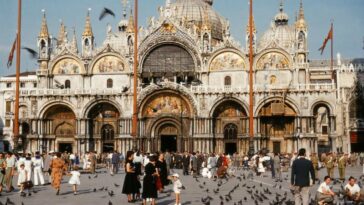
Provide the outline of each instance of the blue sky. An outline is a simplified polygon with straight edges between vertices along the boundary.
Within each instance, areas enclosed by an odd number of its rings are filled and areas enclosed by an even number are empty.
[[[67,27],[70,39],[72,35],[72,28],[75,27],[79,45],[84,25],[85,17],[88,8],[92,8],[91,12],[93,29],[95,36],[97,45],[100,45],[105,37],[107,23],[111,23],[114,31],[122,16],[122,7],[121,0],[23,0],[22,27],[22,45],[36,49],[36,41],[40,28],[42,14],[41,10],[46,9],[49,31],[54,36],[58,36],[59,22],[61,18]],[[340,52],[343,58],[353,58],[364,57],[363,43],[364,31],[364,0],[303,0],[304,4],[306,19],[309,25],[309,39],[310,59],[328,58],[330,53],[326,51],[322,57],[318,50],[329,29],[331,19],[334,19],[335,31],[334,35],[335,39],[334,44],[335,48],[335,52]],[[15,72],[15,57],[13,65],[10,69],[5,68],[10,49],[15,37],[16,28],[17,0],[0,0],[0,75],[7,75]],[[231,24],[232,36],[244,45],[245,34],[245,30],[248,20],[248,0],[214,0],[214,7],[221,15],[230,20]],[[271,20],[278,11],[279,7],[279,0],[254,0],[255,20],[258,32],[258,39],[269,27]],[[157,7],[164,4],[166,0],[139,0],[140,8],[139,21],[141,25],[145,25],[148,17],[157,15]],[[294,22],[294,17],[299,8],[299,0],[284,0],[284,11],[290,15],[290,23]],[[33,70],[37,69],[37,62],[29,58],[28,54],[22,51],[22,71]],[[98,21],[98,16],[103,7],[111,8],[116,14],[116,18],[107,17],[102,21]]]

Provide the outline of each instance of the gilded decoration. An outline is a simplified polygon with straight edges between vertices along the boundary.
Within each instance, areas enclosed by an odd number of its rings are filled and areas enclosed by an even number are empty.
[[[125,71],[125,65],[121,59],[115,56],[107,56],[103,57],[96,62],[94,66],[93,73],[116,73]]]
[[[82,70],[81,72],[81,67],[79,63],[75,60],[70,58],[66,58],[56,63],[53,70],[53,74],[82,74],[83,72]]]
[[[243,58],[237,54],[232,52],[227,52],[220,54],[213,59],[210,65],[210,71],[227,70],[233,70],[244,69],[246,66]]]
[[[241,117],[245,116],[245,113],[240,109],[235,106],[227,105],[222,105],[224,106],[220,106],[218,112],[218,117]]]
[[[263,55],[258,61],[257,64],[257,68],[260,69],[287,69],[289,66],[289,61],[287,57],[280,53],[272,52],[273,53],[268,53]]]
[[[158,95],[147,102],[143,112],[143,116],[152,117],[162,114],[170,114],[179,115],[181,114],[186,115],[190,113],[188,103],[180,97],[174,94],[160,94]]]

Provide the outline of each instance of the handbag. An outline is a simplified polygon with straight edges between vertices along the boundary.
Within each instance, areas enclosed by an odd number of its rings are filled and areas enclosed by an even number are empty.
[[[24,188],[29,189],[33,187],[34,186],[32,181],[30,180],[28,181],[27,181],[23,183],[24,187]]]

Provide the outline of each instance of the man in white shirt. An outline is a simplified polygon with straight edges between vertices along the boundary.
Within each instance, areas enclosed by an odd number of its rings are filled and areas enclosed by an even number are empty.
[[[348,184],[344,187],[346,196],[347,196],[348,200],[358,202],[360,198],[360,187],[356,183],[356,179],[354,177],[350,176],[348,180]]]
[[[317,190],[317,194],[318,204],[321,205],[328,203],[332,203],[334,200],[335,193],[331,190],[329,186],[331,182],[331,180],[330,176],[325,176],[324,181],[325,182],[322,182]]]

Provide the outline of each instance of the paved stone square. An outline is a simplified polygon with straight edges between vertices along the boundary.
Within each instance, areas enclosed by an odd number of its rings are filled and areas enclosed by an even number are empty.
[[[278,183],[274,182],[270,173],[266,172],[263,177],[258,177],[254,176],[253,180],[244,179],[244,176],[248,176],[248,171],[238,170],[235,177],[215,181],[205,178],[199,178],[195,179],[191,176],[183,176],[181,170],[171,170],[180,174],[181,181],[186,188],[182,193],[182,204],[186,205],[189,204],[194,205],[203,204],[200,198],[212,197],[210,204],[233,204],[253,204],[257,203],[261,205],[266,204],[272,204],[278,195],[280,199],[286,198],[285,204],[287,204],[287,200],[293,200],[293,196],[289,190],[289,186],[290,172],[283,173],[284,182]],[[91,205],[102,204],[108,205],[110,201],[113,204],[127,204],[126,196],[121,193],[124,177],[123,172],[113,176],[106,173],[106,169],[99,169],[96,175],[83,174],[81,178],[81,184],[79,188],[79,195],[73,196],[72,187],[68,183],[68,177],[64,178],[60,196],[56,196],[54,190],[50,185],[35,187],[32,196],[20,197],[18,192],[7,193],[3,193],[0,198],[0,202],[5,203],[7,197],[16,204],[33,205],[44,205],[48,204],[55,205],[62,205],[85,204]],[[171,185],[166,188],[166,193],[160,194],[156,204],[165,205],[174,205],[174,196],[172,192],[172,187]],[[346,177],[353,176],[358,177],[362,174],[362,167],[347,167]],[[321,180],[326,174],[326,170],[322,169],[319,173]],[[316,191],[318,184],[312,187],[311,194]],[[336,190],[340,187],[340,183],[332,184]],[[111,190],[116,194],[112,197],[108,194]],[[335,169],[335,177],[339,174]],[[252,194],[248,193],[248,190],[253,190]],[[262,202],[256,196],[262,197]],[[134,204],[141,204],[141,202],[137,202]],[[105,190],[100,191],[101,187]],[[254,200],[251,198],[253,193]]]

